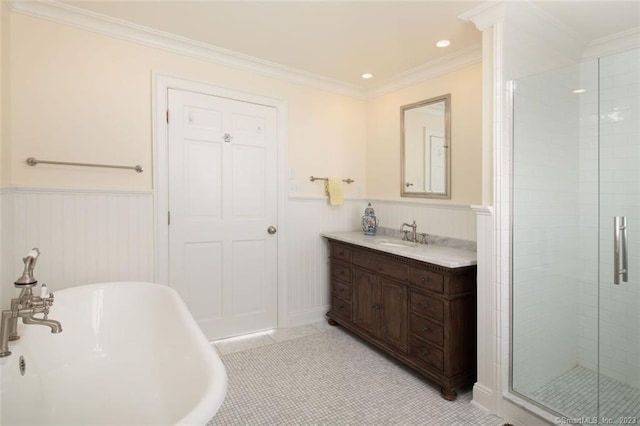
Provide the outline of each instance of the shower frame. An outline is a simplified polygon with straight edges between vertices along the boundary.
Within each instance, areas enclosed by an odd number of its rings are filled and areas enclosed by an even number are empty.
[[[612,165],[617,166],[609,153],[613,147],[618,148],[611,136],[616,133],[603,133],[601,127],[611,107],[603,106],[602,93],[603,66],[602,57],[577,64],[588,66],[588,62],[594,61],[596,71],[597,121],[597,148],[597,159],[587,161],[587,169],[589,165],[588,161],[597,161],[597,178],[594,183],[597,208],[595,214],[597,225],[595,235],[588,234],[588,238],[596,238],[597,266],[595,280],[596,316],[595,320],[597,337],[595,353],[596,362],[594,396],[597,403],[596,416],[586,415],[585,417],[597,417],[599,422],[607,414],[615,413],[616,418],[620,412],[603,400],[601,383],[608,381],[610,376],[601,372],[602,355],[601,351],[602,340],[601,295],[604,290],[605,294],[615,291],[608,288],[609,285],[616,287],[623,285],[636,286],[638,282],[627,284],[628,265],[627,260],[627,229],[625,216],[617,217],[610,221],[610,214],[614,210],[623,209],[613,202],[613,206],[606,203],[605,196],[611,194],[617,182],[612,179],[603,182],[603,173],[611,170]],[[530,397],[524,393],[514,388],[514,344],[515,340],[514,309],[515,304],[514,295],[515,272],[514,239],[515,235],[514,224],[515,208],[514,204],[516,187],[514,183],[516,127],[515,122],[516,81],[509,81],[506,86],[505,108],[507,108],[508,118],[504,123],[506,138],[501,151],[503,156],[501,166],[507,173],[501,177],[499,194],[503,202],[498,204],[499,210],[497,224],[502,223],[503,227],[497,235],[502,236],[502,242],[508,242],[508,247],[498,245],[503,260],[508,252],[508,264],[503,266],[503,270],[498,273],[508,277],[507,287],[509,306],[502,311],[508,311],[508,328],[503,322],[503,331],[509,331],[502,336],[509,336],[508,342],[503,342],[503,360],[508,359],[508,377],[502,376],[506,398],[550,422],[559,418],[571,418],[570,413],[563,413]],[[633,121],[634,113],[637,115],[636,94],[632,92],[631,101],[634,106],[629,107],[631,120],[626,122]],[[640,54],[640,50],[632,49],[618,54],[629,53],[632,63]],[[635,391],[637,387],[631,377],[622,383]],[[582,134],[578,133],[578,154],[582,152]],[[632,342],[631,346],[623,347],[621,351],[637,351]],[[611,236],[614,243],[612,248],[608,240],[602,240],[605,234]],[[626,148],[635,153],[636,147],[627,142]],[[584,182],[578,178],[578,195]],[[629,201],[630,207],[624,206],[629,209],[637,208],[633,201]],[[613,98],[612,105],[618,105],[620,98]],[[578,173],[585,164],[578,162]],[[609,255],[613,256],[613,265],[609,265]],[[636,409],[627,408],[633,417]],[[586,285],[577,278],[576,285]],[[580,108],[580,120],[585,119]],[[604,161],[602,158],[603,152],[608,154]],[[621,197],[627,200],[627,193],[623,193]],[[621,412],[621,418],[626,416],[627,412]],[[582,213],[578,205],[578,218]],[[584,327],[584,323],[576,322],[579,326]],[[622,130],[623,134],[634,131]],[[631,306],[638,301],[633,301],[627,306]],[[609,271],[609,266],[613,266],[613,271]],[[636,210],[632,210],[634,215],[638,214]],[[578,75],[582,78],[582,69]],[[638,79],[632,82],[638,85]],[[627,333],[636,331],[632,328]],[[612,224],[613,233],[609,229]],[[577,262],[578,268],[583,267]],[[638,188],[633,186],[632,191]],[[581,225],[577,228],[580,232]],[[626,364],[632,364],[631,360]]]

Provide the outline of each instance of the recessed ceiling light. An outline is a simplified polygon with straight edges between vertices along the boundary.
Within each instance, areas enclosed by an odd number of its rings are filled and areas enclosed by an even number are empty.
[[[371,73],[364,73],[360,76],[365,79],[369,79],[373,77],[373,74]]]
[[[581,94],[586,92],[586,89],[577,89],[572,91],[575,94]]]
[[[450,45],[450,41],[448,40],[441,40],[436,43],[436,46],[441,48],[446,47]]]

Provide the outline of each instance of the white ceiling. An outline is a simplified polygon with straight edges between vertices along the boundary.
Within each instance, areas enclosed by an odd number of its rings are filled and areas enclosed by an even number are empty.
[[[456,16],[478,5],[479,1],[431,1],[425,2],[369,1],[361,2],[321,1],[280,2],[266,1],[80,1],[66,3],[123,20],[176,34],[212,45],[316,74],[365,88],[447,54],[481,44],[481,33],[471,24],[462,22]],[[449,47],[442,49],[435,46],[436,41],[447,38],[453,42]],[[373,72],[374,79],[365,80],[360,77],[363,72]]]
[[[482,34],[471,24],[462,22],[457,16],[484,2],[479,0],[467,1],[448,0],[444,1],[234,1],[171,1],[163,0],[127,1],[118,0],[98,1],[83,0],[64,3],[122,20],[164,31],[218,47],[333,79],[365,89],[377,85],[406,71],[445,56],[480,47]],[[573,1],[535,1],[539,6],[565,24],[587,42],[631,28],[640,26],[640,0]],[[449,47],[442,49],[435,47],[436,41],[447,38],[453,41]],[[359,76],[365,72],[374,73],[374,79],[364,80]]]

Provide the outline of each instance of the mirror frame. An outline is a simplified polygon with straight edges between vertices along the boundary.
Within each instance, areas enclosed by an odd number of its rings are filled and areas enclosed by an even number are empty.
[[[451,199],[451,93],[439,96],[400,107],[400,130],[401,152],[401,197],[428,198]],[[445,106],[444,123],[444,144],[446,158],[445,163],[446,168],[445,175],[445,192],[406,192],[405,186],[405,111],[440,102],[444,101]]]

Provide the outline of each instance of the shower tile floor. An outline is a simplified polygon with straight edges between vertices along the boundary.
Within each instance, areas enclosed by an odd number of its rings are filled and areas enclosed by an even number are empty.
[[[578,419],[586,417],[599,417],[600,424],[640,424],[640,390],[600,374],[600,412],[598,416],[597,391],[597,375],[595,371],[583,367],[577,366],[531,393],[530,398],[554,409],[568,419]],[[621,422],[621,417],[628,420]]]

